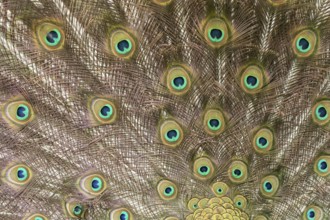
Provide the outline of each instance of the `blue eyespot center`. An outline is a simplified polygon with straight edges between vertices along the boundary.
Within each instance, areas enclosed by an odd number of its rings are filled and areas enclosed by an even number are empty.
[[[233,173],[238,177],[240,177],[242,174],[241,170],[237,169],[235,169]]]
[[[267,143],[267,139],[263,137],[259,138],[259,144],[263,146],[265,146]]]
[[[265,185],[265,187],[267,191],[271,191],[272,189],[272,184],[270,182],[266,182]]]
[[[118,42],[117,47],[119,51],[124,52],[130,48],[130,45],[128,41],[126,40],[120,40],[122,41]]]
[[[61,34],[59,30],[55,29],[54,29],[50,31],[44,36],[44,40],[48,46],[57,46],[61,40]]]
[[[322,106],[319,106],[317,109],[317,113],[319,117],[319,119],[323,120],[326,119],[328,113],[327,112],[326,108]]]
[[[172,188],[171,187],[167,187],[165,190],[166,195],[167,194],[170,194],[172,192]]]
[[[22,120],[24,120],[28,118],[29,116],[29,109],[26,105],[22,104],[21,103],[17,109],[16,115],[17,119]]]
[[[111,111],[109,107],[108,106],[104,106],[103,108],[102,106],[101,113],[103,116],[107,116],[108,112],[110,112]]]
[[[99,186],[99,181],[97,180],[93,180],[92,183],[92,187],[94,188],[98,188]]]
[[[320,166],[321,170],[325,170],[327,167],[327,163],[324,161],[323,160],[320,164]]]
[[[324,173],[328,171],[328,168],[327,161],[323,159],[319,161],[318,164],[318,169],[322,172]]]
[[[200,172],[203,173],[209,172],[208,171],[208,167],[206,166],[201,166],[200,168]]]
[[[178,87],[182,86],[184,84],[185,80],[183,77],[177,77],[175,78],[174,79],[174,85],[176,85]]]
[[[124,212],[121,212],[120,216],[120,220],[128,220],[129,218],[129,216],[127,212],[126,211],[122,211]]]
[[[309,209],[307,213],[307,216],[309,220],[314,220],[315,218],[315,213],[314,209]]]
[[[217,29],[212,29],[210,33],[210,35],[213,39],[218,40],[220,40],[222,37],[223,36],[223,32],[221,30]]]
[[[170,139],[175,139],[177,137],[178,133],[176,130],[171,130],[167,132],[167,137]]]
[[[96,177],[92,179],[91,186],[93,191],[97,191],[96,192],[101,190],[103,183],[102,185],[102,180],[100,178]]]
[[[219,188],[216,190],[220,193],[223,191],[221,190],[223,189]]]
[[[112,107],[108,104],[107,104],[101,108],[100,112],[100,116],[105,119],[110,118],[113,113],[113,111]]]
[[[49,32],[48,31],[46,38],[49,43],[53,44],[58,40],[59,36],[58,32],[54,30],[53,30]]]
[[[24,178],[25,177],[24,172],[25,171],[19,170],[18,171],[17,176],[20,178]]]
[[[24,113],[26,109],[25,107],[20,106],[17,110],[17,115],[20,117],[25,117],[25,113]]]
[[[210,129],[215,131],[220,129],[221,125],[221,124],[220,120],[216,119],[210,119],[208,122],[208,126]]]
[[[241,206],[241,202],[237,202],[237,205],[240,206]]]
[[[34,220],[44,220],[44,218],[40,217],[35,217]]]
[[[74,214],[76,215],[80,215],[82,212],[82,206],[80,205],[78,205],[74,207]]]
[[[174,85],[175,89],[184,89],[184,88],[186,85],[186,79],[183,77],[179,76],[179,77],[174,78],[172,84]]]
[[[205,177],[210,174],[211,170],[212,169],[208,166],[206,165],[202,165],[200,166],[199,166],[197,171],[199,174],[200,175]]]
[[[27,177],[27,170],[24,168],[19,168],[17,172],[17,175],[18,179],[22,181],[26,179]]]
[[[251,86],[251,87],[255,87],[257,85],[258,79],[254,76],[248,76],[246,80],[247,84]]]
[[[306,38],[301,38],[300,40],[299,38],[299,43],[298,44],[302,51],[303,50],[304,51],[308,49],[310,45],[308,41],[309,40],[304,39]]]

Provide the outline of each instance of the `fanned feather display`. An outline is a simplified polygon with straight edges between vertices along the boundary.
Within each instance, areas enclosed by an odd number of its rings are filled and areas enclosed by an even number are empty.
[[[0,0],[0,220],[54,220],[75,219],[98,220],[149,220],[254,219],[258,220],[281,219],[330,220],[330,4],[328,0],[82,0]]]

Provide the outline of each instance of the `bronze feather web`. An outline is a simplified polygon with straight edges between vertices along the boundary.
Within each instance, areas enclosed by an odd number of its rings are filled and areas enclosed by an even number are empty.
[[[75,219],[98,220],[154,220],[249,219],[262,220],[279,219],[328,220],[330,214],[330,0],[58,0],[0,0],[0,216],[0,220],[58,220]]]

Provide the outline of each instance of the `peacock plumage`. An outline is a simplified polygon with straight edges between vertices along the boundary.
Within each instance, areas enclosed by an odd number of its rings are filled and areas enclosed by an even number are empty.
[[[98,220],[153,220],[250,219],[261,220],[280,219],[327,220],[330,216],[330,0],[59,0],[0,0],[0,220],[54,220],[75,219]]]

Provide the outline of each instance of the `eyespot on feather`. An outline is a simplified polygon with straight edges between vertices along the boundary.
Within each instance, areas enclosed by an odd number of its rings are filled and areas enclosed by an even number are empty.
[[[280,182],[277,176],[273,175],[271,175],[264,177],[261,181],[259,186],[260,190],[260,193],[265,197],[270,198],[275,196],[279,188],[280,184]]]
[[[90,111],[92,114],[94,121],[100,125],[105,124],[113,124],[116,120],[118,115],[117,108],[114,102],[108,99],[104,98],[94,98],[90,103]]]
[[[109,220],[134,220],[134,217],[132,213],[129,209],[125,208],[118,208],[116,209],[115,209],[109,212]]]
[[[225,129],[226,127],[226,123],[224,115],[222,111],[218,109],[208,109],[207,111],[206,109],[203,119],[203,125],[204,129],[209,135],[214,136],[221,134]]]
[[[322,177],[325,177],[329,175],[330,173],[329,164],[330,166],[330,156],[328,155],[322,155],[317,158],[314,163],[314,172],[318,175]]]
[[[214,166],[212,162],[209,158],[205,157],[201,157],[194,160],[193,169],[194,176],[198,179],[203,181],[212,178],[212,177],[214,173]]]
[[[323,220],[324,218],[324,213],[322,209],[318,206],[314,205],[310,205],[307,207],[306,208],[303,213],[303,220]]]
[[[224,196],[228,193],[229,189],[228,185],[226,183],[222,182],[216,182],[211,186],[213,187],[211,187],[214,194],[215,195],[218,197],[220,197]]]
[[[319,39],[318,35],[313,29],[307,28],[308,29],[299,30],[301,31],[297,32],[293,40],[292,45],[293,50],[296,56],[300,58],[304,58],[309,57],[313,55],[317,49]]]
[[[109,42],[108,42],[110,50],[114,56],[119,57],[117,58],[130,59],[134,55],[137,49],[137,41],[135,37],[132,33],[127,30],[123,28],[119,27],[120,28],[115,28],[110,31],[109,38]]]
[[[247,180],[248,176],[248,171],[247,166],[244,162],[240,161],[236,160],[238,161],[233,161],[229,167],[228,172],[228,176],[231,182],[239,184],[239,183],[243,183]]]
[[[187,206],[189,210],[193,212],[197,209],[198,209],[198,202],[201,201],[197,198],[193,198],[189,200]]]
[[[33,173],[31,169],[27,166],[25,164],[19,163],[21,164],[8,165],[2,172],[2,177],[3,181],[13,188],[18,188],[26,186],[32,179],[33,177]]]
[[[23,218],[23,220],[48,220],[48,219],[45,215],[38,213],[34,214],[33,214],[26,216],[28,217]]]
[[[249,94],[252,95],[259,93],[264,87],[266,85],[267,79],[265,72],[262,68],[257,65],[250,65],[242,69],[240,76],[240,86],[244,92]]]
[[[175,65],[166,70],[166,71],[164,75],[165,81],[166,86],[170,93],[174,95],[180,96],[184,95],[191,89],[192,81],[191,71],[186,67],[182,65]]]
[[[330,100],[326,99],[316,102],[312,108],[312,119],[314,123],[320,126],[325,126],[329,124],[330,120],[330,115],[329,117],[330,111]]]
[[[162,121],[159,128],[159,135],[162,143],[167,146],[170,147],[174,148],[180,145],[183,140],[184,136],[183,130],[181,127],[175,120],[171,119],[167,119],[163,121]]]
[[[3,116],[6,121],[11,125],[13,125],[16,127],[21,127],[26,125],[30,122],[35,118],[35,114],[33,109],[31,105],[27,101],[21,100],[15,100],[9,102],[4,105],[3,112]]]
[[[106,190],[107,186],[107,184],[102,174],[89,174],[78,179],[78,183],[77,186],[78,190],[84,195],[89,198],[94,198],[100,195]]]
[[[247,200],[244,196],[240,195],[236,195],[233,200],[234,203],[236,207],[242,210],[246,209],[248,201]]]
[[[161,180],[157,185],[157,190],[158,194],[162,200],[168,201],[176,199],[176,198],[178,194],[178,189],[176,185],[171,181],[167,180]]]
[[[207,44],[214,48],[219,48],[225,45],[229,40],[231,33],[228,22],[223,18],[218,17],[214,17],[212,18],[206,19],[203,23],[203,34]]]
[[[65,34],[63,29],[61,26],[50,21],[42,21],[44,22],[39,22],[35,27],[36,31],[36,35],[38,43],[45,49],[48,51],[55,51],[63,49],[65,42]]]
[[[85,205],[81,204],[81,202],[77,201],[74,199],[69,199],[69,200],[64,202],[63,204],[64,206],[64,210],[66,214],[67,217],[75,219],[86,218],[87,216],[87,209]]]
[[[260,128],[255,134],[253,138],[252,146],[257,153],[263,154],[267,153],[271,150],[272,150],[274,142],[274,136],[272,131],[268,128]]]

